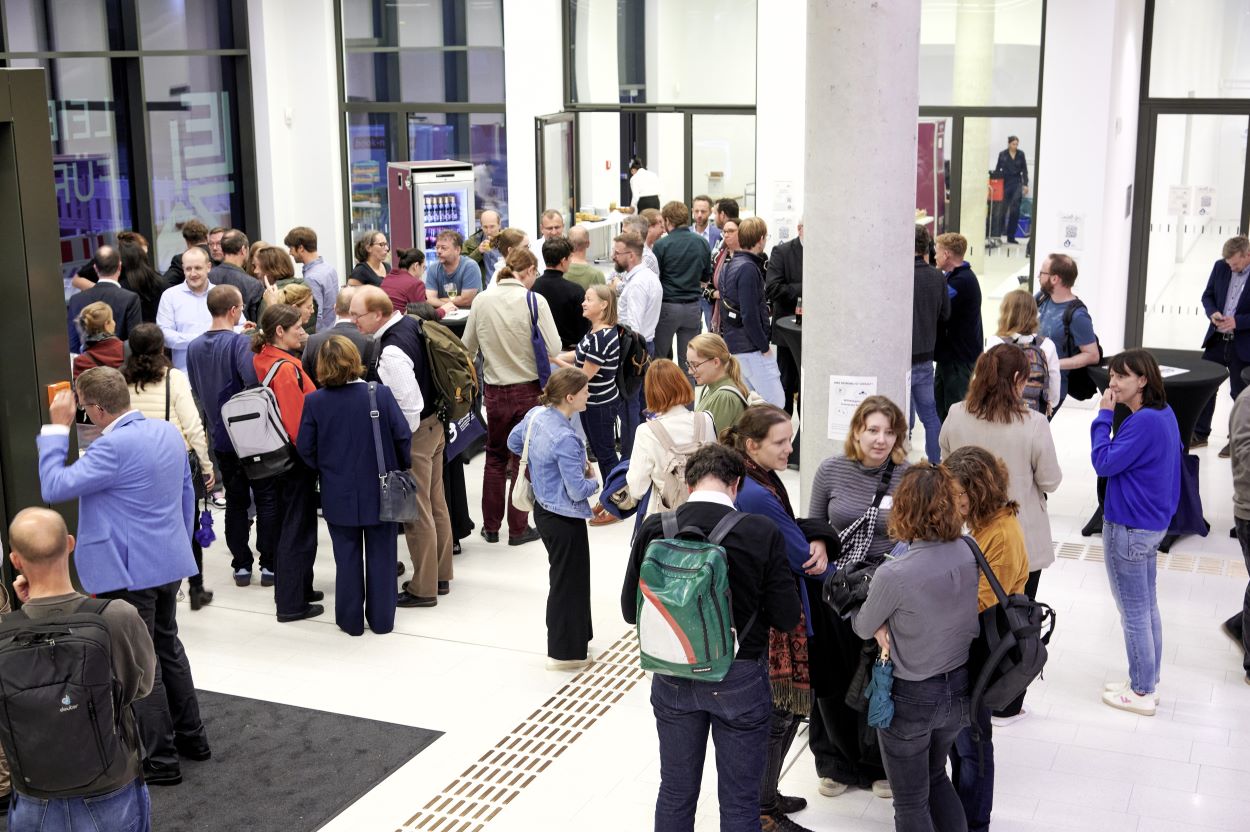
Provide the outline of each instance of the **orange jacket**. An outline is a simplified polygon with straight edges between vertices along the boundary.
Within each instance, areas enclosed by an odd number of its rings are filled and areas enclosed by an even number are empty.
[[[315,386],[303,368],[299,358],[270,344],[266,344],[253,360],[257,378],[263,381],[273,364],[280,360],[288,362],[278,370],[271,382],[270,386],[277,400],[283,425],[293,444],[297,439],[298,431],[301,420],[305,396],[315,390]]]

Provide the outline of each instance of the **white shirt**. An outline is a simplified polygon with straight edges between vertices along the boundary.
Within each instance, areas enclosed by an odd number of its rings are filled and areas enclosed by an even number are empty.
[[[659,274],[659,269],[658,260],[654,254],[652,247],[644,244],[644,248],[642,262],[647,268],[657,275]]]
[[[423,395],[415,376],[415,366],[410,356],[393,343],[384,347],[380,354],[377,369],[380,380],[392,391],[411,430],[415,432],[421,424],[421,412],[424,406]],[[380,341],[385,332],[405,315],[396,310],[392,315],[374,334],[374,338]]]
[[[69,426],[57,424],[46,424],[41,427],[41,435],[45,436],[62,435],[68,435],[70,431]],[[130,413],[139,413],[137,409],[131,408],[120,415],[101,430],[101,435],[105,435],[111,432],[115,425],[125,416]]]
[[[166,346],[170,349],[174,366],[183,371],[187,370],[186,351],[191,341],[208,331],[212,324],[212,317],[207,307],[207,294],[214,284],[206,283],[203,294],[195,294],[185,282],[162,292],[158,308],[156,322],[163,332]]]
[[[689,495],[688,502],[702,502],[719,504],[734,509],[735,507],[732,500],[725,494],[719,491],[703,490],[694,491]]]
[[[1047,401],[1052,409],[1058,404],[1060,397],[1061,374],[1059,367],[1059,359],[1055,345],[1049,338],[1042,337],[1038,345],[1046,359],[1048,379],[1047,386]],[[1018,345],[1025,345],[1031,343],[1034,336],[1017,334],[1003,338],[993,334],[986,337],[986,350],[998,344],[1005,343],[1014,343]]]
[[[669,452],[653,430],[652,425],[659,421],[676,446],[688,445],[694,442],[696,419],[703,421],[703,442],[716,443],[716,434],[711,415],[705,411],[689,411],[682,405],[678,405],[651,421],[642,423],[637,430],[626,479],[631,496],[639,499],[654,486],[658,490],[662,485],[664,473],[660,468]],[[654,497],[648,504],[648,515],[655,513],[661,509],[660,500]]]
[[[637,208],[639,198],[645,196],[658,196],[660,191],[660,181],[658,175],[644,168],[639,168],[631,177],[630,181],[631,193],[631,206]]]
[[[619,279],[619,317],[629,327],[640,334],[648,341],[654,340],[660,314],[663,292],[657,274],[643,264],[639,264]]]

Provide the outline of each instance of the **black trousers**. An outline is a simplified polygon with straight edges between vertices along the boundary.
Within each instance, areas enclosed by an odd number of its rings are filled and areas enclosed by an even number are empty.
[[[640,212],[648,208],[661,209],[660,200],[658,195],[656,195],[639,197],[638,201],[637,210]]]
[[[770,724],[768,755],[760,792],[760,815],[774,814],[778,810],[779,790],[779,780],[786,757],[803,719],[787,710],[774,706]]]
[[[1243,599],[1243,608],[1226,621],[1226,626],[1230,634],[1240,639],[1243,651],[1243,667],[1250,678],[1250,584],[1248,584]],[[1247,566],[1247,570],[1250,571],[1250,520],[1244,520],[1240,518],[1234,518],[1237,537]]]
[[[308,598],[313,590],[313,569],[317,547],[317,515],[316,474],[301,461],[296,460],[293,470],[274,478],[281,512],[281,525],[275,557],[275,599],[278,615],[293,615],[304,611],[308,606]]]
[[[279,476],[249,482],[255,502],[256,526],[256,545],[262,569],[275,570],[275,561],[283,524],[283,504],[281,498],[283,477]],[[252,570],[253,562],[250,552],[245,560],[236,556],[232,561],[235,569],[244,568]]]
[[[557,660],[580,660],[586,658],[588,645],[593,636],[590,597],[589,547],[586,519],[567,517],[550,511],[535,502],[533,513],[536,527],[548,552],[550,586],[546,609],[547,643],[548,657]]]
[[[935,376],[934,393],[939,419],[944,422],[951,407],[965,398],[975,364],[962,362],[949,362],[937,361],[935,367]]]
[[[224,528],[227,547],[232,557],[232,569],[252,569],[254,557],[249,541],[252,522],[248,514],[252,499],[251,484],[236,454],[231,451],[214,450],[221,473],[226,502]],[[272,571],[273,549],[261,552],[261,567]]]
[[[774,341],[777,350],[776,354],[782,387],[785,397],[785,410],[789,415],[793,415],[795,404],[795,398],[798,394],[800,389],[800,371],[794,355],[788,348]]]
[[[992,715],[1000,718],[1015,716],[1021,712],[1027,690],[1009,704],[1002,711],[996,712]],[[1035,600],[1038,587],[1040,582],[1041,570],[1030,572],[1023,591],[1030,599]]]
[[[145,760],[177,768],[179,759],[175,744],[198,748],[207,747],[207,738],[201,718],[190,666],[178,634],[176,619],[178,580],[161,586],[140,590],[121,590],[99,594],[105,598],[119,599],[134,606],[147,627],[154,643],[156,662],[153,686],[149,696],[132,703],[138,728],[145,750]]]
[[[443,488],[451,523],[453,540],[459,541],[469,536],[475,528],[475,524],[469,512],[464,474],[467,461],[467,452],[459,457],[445,461],[443,476]]]

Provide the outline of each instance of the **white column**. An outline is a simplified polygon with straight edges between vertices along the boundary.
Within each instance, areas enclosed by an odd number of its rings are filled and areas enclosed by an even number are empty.
[[[505,56],[505,86],[509,199],[508,224],[526,231],[533,237],[538,236],[537,217],[540,210],[536,180],[535,117],[560,112],[563,108],[563,44],[559,43],[561,28],[561,0],[509,0],[503,4]]]
[[[821,460],[840,450],[845,436],[828,433],[830,375],[873,376],[878,391],[905,407],[910,366],[920,0],[810,0],[807,11],[805,210],[805,250],[821,254],[807,258],[804,286],[802,482],[805,492]]]
[[[956,12],[955,44],[953,78],[953,101],[957,107],[988,106],[991,102],[994,56],[995,5],[993,0],[959,0]],[[993,157],[990,150],[990,120],[982,118],[971,118],[964,121],[962,172],[960,185],[961,203],[959,223],[960,232],[968,241],[967,259],[976,273],[981,273],[984,265],[987,209],[988,163]]]

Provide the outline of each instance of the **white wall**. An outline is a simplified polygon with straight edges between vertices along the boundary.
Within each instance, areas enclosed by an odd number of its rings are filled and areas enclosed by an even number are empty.
[[[539,116],[560,112],[563,106],[563,48],[560,42],[562,0],[510,0],[504,4],[505,80],[510,224],[537,236],[537,217],[544,206],[537,205],[535,156],[534,119]]]
[[[802,0],[761,0],[758,11],[756,119],[756,174],[757,196],[755,213],[765,219],[770,231],[770,244],[780,243],[783,224],[791,237],[796,233],[795,226],[803,210],[806,76],[806,3]],[[788,189],[791,211],[777,211],[778,182]]]
[[[290,228],[303,224],[318,232],[320,254],[345,278],[352,262],[342,237],[347,223],[343,207],[342,173],[344,148],[340,146],[333,4],[309,4],[296,0],[249,0],[248,5],[260,227],[249,232],[279,246]]]
[[[1079,263],[1080,273],[1075,290],[1089,306],[1104,350],[1109,354],[1123,348],[1131,219],[1125,216],[1126,193],[1134,178],[1144,0],[1112,0],[1094,5],[1080,0],[1050,0],[1047,9],[1047,44],[1063,44],[1050,49],[1045,62],[1037,201],[1035,210],[1036,252],[1039,261],[1049,252],[1063,250],[1059,215],[1074,212],[1085,216],[1083,250],[1070,252]]]

